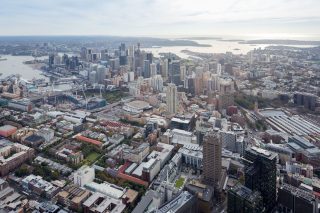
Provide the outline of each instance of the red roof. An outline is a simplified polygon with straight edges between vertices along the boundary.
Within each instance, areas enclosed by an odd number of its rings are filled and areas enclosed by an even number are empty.
[[[124,172],[132,163],[128,161],[123,165],[122,165],[118,172],[118,177],[129,181],[134,183],[148,187],[148,182],[142,180],[138,178],[125,174],[124,173]]]
[[[148,187],[148,182],[142,180],[126,174],[122,173],[119,172],[118,175],[118,177],[129,181],[134,183]]]
[[[119,170],[120,173],[124,173],[124,172],[131,164],[131,162],[127,161],[124,165],[123,164]]]
[[[102,142],[92,139],[85,137],[81,135],[77,135],[76,138],[77,139],[81,141],[82,141],[93,144],[93,145],[102,146]]]
[[[103,121],[102,120],[101,125],[106,126],[113,127],[117,127],[117,128],[122,126],[126,127],[130,126],[119,122],[111,121]]]

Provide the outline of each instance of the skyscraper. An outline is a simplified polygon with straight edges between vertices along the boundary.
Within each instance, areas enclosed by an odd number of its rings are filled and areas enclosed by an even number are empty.
[[[175,84],[170,83],[169,85],[168,83],[166,94],[166,99],[168,111],[171,114],[173,114],[177,112],[177,106],[178,102],[177,93],[177,88]]]
[[[151,79],[151,85],[154,91],[162,92],[163,88],[163,80],[161,75],[154,75],[156,76],[152,76]]]
[[[218,76],[221,76],[222,74],[222,67],[220,63],[218,63],[217,66],[217,72]]]
[[[149,60],[144,60],[143,75],[144,78],[150,78],[150,64]]]
[[[161,61],[160,66],[161,70],[161,74],[164,80],[166,81],[168,78],[168,59],[163,59],[165,60]]]
[[[155,63],[151,63],[150,66],[150,77],[154,77],[153,76],[157,75],[157,68]]]
[[[121,46],[119,48],[120,55],[119,57],[120,65],[126,65],[127,63],[127,55],[126,48],[124,43],[121,43]]]
[[[180,69],[180,79],[181,81],[185,81],[186,75],[187,74],[186,70],[186,66],[181,66]]]
[[[277,154],[273,153],[257,147],[249,147],[245,152],[244,158],[245,168],[245,186],[249,188],[254,191],[259,191],[263,199],[263,205],[266,211],[269,212],[272,210],[276,203],[276,175],[277,167],[276,169]]]
[[[171,83],[174,83],[175,85],[179,85],[181,84],[180,73],[181,75],[180,70],[180,61],[178,60],[173,60],[169,65],[169,74]]]
[[[212,186],[216,187],[219,186],[222,172],[222,157],[221,159],[222,151],[222,146],[220,134],[217,132],[211,131],[206,133],[204,137],[203,154],[203,178],[205,183]]]
[[[146,56],[147,61],[148,60],[150,64],[153,62],[153,54],[151,53],[147,53]]]
[[[259,191],[253,191],[246,187],[240,184],[238,184],[230,189],[228,192],[228,207],[227,212],[230,213],[245,213],[249,212],[254,213],[259,213],[263,212],[262,202],[262,198]]]

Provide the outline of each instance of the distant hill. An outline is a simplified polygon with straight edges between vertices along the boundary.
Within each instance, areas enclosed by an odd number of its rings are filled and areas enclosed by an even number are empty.
[[[320,41],[313,41],[295,40],[282,40],[266,39],[262,39],[260,40],[249,40],[240,42],[238,43],[245,44],[268,44],[285,45],[320,45]]]
[[[97,45],[102,44],[112,46],[116,45],[117,47],[121,43],[125,43],[128,45],[137,44],[139,41],[143,47],[162,46],[193,46],[210,47],[211,45],[197,43],[197,42],[186,39],[167,39],[147,37],[132,37],[110,36],[0,36],[0,43],[29,43],[50,42],[54,42],[70,44],[70,43],[75,44],[84,44],[88,45],[93,44]]]

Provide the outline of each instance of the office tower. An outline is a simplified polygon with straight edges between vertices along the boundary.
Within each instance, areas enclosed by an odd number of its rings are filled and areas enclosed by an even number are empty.
[[[105,77],[106,79],[106,67],[105,67],[101,65],[99,65],[97,69],[97,81],[99,84],[103,84],[104,82]]]
[[[276,175],[277,167],[276,169],[277,154],[273,153],[257,147],[250,147],[245,150],[244,160],[245,168],[245,186],[249,188],[254,191],[259,191],[263,199],[263,205],[266,211],[269,212],[273,209],[276,203]]]
[[[225,64],[224,67],[224,73],[228,73],[229,75],[233,75],[233,65],[231,64]]]
[[[222,157],[221,159],[222,151],[222,146],[220,134],[217,132],[211,131],[206,133],[204,137],[203,150],[203,178],[205,183],[209,185],[213,186],[217,188],[221,184],[220,182],[222,171]]]
[[[194,84],[195,91],[195,95],[202,95],[203,91],[203,67],[197,67],[196,70],[196,74]]]
[[[130,56],[128,56],[127,59],[127,64],[130,70],[134,70],[135,68],[135,62],[134,57]]]
[[[233,79],[229,78],[218,78],[218,90],[220,93],[221,94],[233,94],[234,92],[234,83]]]
[[[143,73],[143,77],[146,78],[150,78],[150,64],[149,60],[144,60]]]
[[[278,194],[278,201],[279,207],[280,212],[289,212],[296,213],[303,212],[308,213],[306,212],[314,213],[318,212],[318,201],[314,194],[312,192],[306,191],[285,183],[284,183],[279,187]]]
[[[205,63],[204,65],[203,63],[204,71],[205,72],[209,72],[210,71],[209,67],[209,63]]]
[[[101,56],[101,60],[103,61],[107,61],[109,56],[108,54],[108,50],[106,49],[104,49],[100,51]]]
[[[304,108],[309,110],[314,111],[316,106],[316,104],[318,97],[315,95],[308,93],[306,93],[296,92],[293,97],[294,103],[295,104],[299,106],[304,106]]]
[[[170,63],[169,64],[169,72],[170,82],[176,84],[174,85],[179,85],[181,84],[180,73],[180,61],[178,60],[174,60]]]
[[[138,67],[142,67],[143,66],[142,61],[143,59],[140,48],[140,45],[139,42],[137,46],[139,47],[134,51],[134,62],[135,68],[134,66],[135,71]]]
[[[163,91],[163,80],[161,75],[156,75],[152,77],[151,80],[151,85],[154,91],[161,92]]]
[[[160,62],[160,64],[161,74],[164,80],[166,81],[168,78],[168,59],[164,59],[164,60]]]
[[[153,64],[150,64],[150,77],[152,77],[156,75],[157,75],[157,68],[155,63],[151,63]]]
[[[256,191],[253,191],[246,187],[240,184],[237,184],[237,185],[231,188],[228,192],[228,207],[227,212],[230,213],[249,213],[247,212],[254,213],[261,213],[265,211],[263,211],[262,202],[262,198],[260,192]]]
[[[220,63],[218,63],[217,66],[217,72],[218,76],[221,76],[222,74],[222,67]]]
[[[168,111],[171,114],[173,114],[177,112],[178,102],[177,92],[177,88],[175,84],[170,83],[169,85],[168,83],[166,94],[166,99]]]
[[[135,51],[135,46],[133,45],[131,45],[128,50],[128,56],[133,57],[134,57]]]
[[[89,75],[89,80],[91,84],[97,83],[96,82],[96,80],[97,76],[96,71],[91,71]]]
[[[127,63],[127,57],[126,48],[124,43],[121,43],[121,46],[119,48],[119,54],[120,52],[119,59],[120,65],[126,65]]]
[[[49,68],[52,68],[54,63],[54,54],[50,54],[49,57]]]
[[[218,108],[220,111],[224,109],[227,109],[227,107],[232,106],[234,106],[234,94],[232,93],[230,93],[225,94],[219,94],[218,103]]]
[[[186,76],[186,66],[181,66],[180,69],[180,81],[183,81],[184,83]]]
[[[147,53],[146,56],[147,61],[148,60],[150,64],[153,62],[153,54],[151,53]]]
[[[218,78],[218,84],[219,98],[218,109],[221,110],[225,109],[230,106],[234,106],[234,81],[230,78],[220,78],[222,77]]]
[[[209,71],[205,71],[202,76],[203,88],[203,90],[205,93],[206,94],[208,90],[208,85],[209,87],[208,82],[209,78],[210,80],[211,74]]]
[[[185,88],[187,89],[187,93],[194,94],[195,94],[195,78],[191,76],[187,76],[185,82]]]
[[[110,66],[113,72],[116,72],[119,68],[120,67],[119,58],[113,58],[115,59],[111,59],[109,60]]]

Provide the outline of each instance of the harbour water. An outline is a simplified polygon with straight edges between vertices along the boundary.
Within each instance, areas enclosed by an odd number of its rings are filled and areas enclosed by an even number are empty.
[[[32,67],[28,65],[23,63],[23,62],[32,60],[35,59],[31,56],[17,56],[5,55],[1,55],[1,58],[6,59],[8,60],[4,60],[0,61],[0,73],[2,73],[2,75],[0,78],[3,78],[13,74],[20,74],[22,79],[30,80],[34,78],[43,78],[45,77],[41,75],[41,71],[37,69],[33,69]]]
[[[42,75],[41,76],[42,71],[38,69],[33,68],[33,67],[27,64],[25,64],[22,62],[34,60],[35,59],[31,56],[17,56],[5,55],[1,55],[1,59],[2,58],[7,60],[4,60],[0,61],[0,73],[3,73],[0,77],[0,79],[14,74],[18,74],[20,75],[22,79],[28,80],[37,79],[44,79],[48,82],[50,82],[48,78]],[[53,85],[53,89],[56,90],[67,90],[71,88],[71,84],[61,84],[59,85]],[[47,88],[42,88],[45,89],[52,89],[52,85]],[[37,58],[40,59],[46,59],[47,57],[43,56],[45,57]]]
[[[259,48],[264,48],[272,45],[266,44],[260,44],[256,45],[246,44],[242,44],[235,40],[234,41],[230,40],[221,40],[211,39],[208,39],[204,40],[193,40],[200,44],[207,44],[211,45],[210,47],[194,46],[178,46],[162,47],[148,48],[144,48],[142,49],[148,52],[152,52],[156,57],[159,56],[159,53],[167,52],[173,53],[177,55],[182,58],[187,58],[190,56],[189,55],[183,52],[180,51],[184,50],[188,50],[193,52],[206,53],[222,53],[231,52],[235,54],[246,54],[250,51]],[[309,47],[313,47],[313,45],[299,45],[298,47],[304,48]]]

